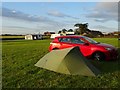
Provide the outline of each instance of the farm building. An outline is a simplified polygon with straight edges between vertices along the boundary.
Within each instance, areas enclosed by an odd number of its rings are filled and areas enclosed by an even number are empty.
[[[66,35],[75,35],[75,32],[66,32]]]
[[[63,36],[70,35],[75,35],[75,32],[66,32],[68,31],[64,32],[62,30],[59,34]]]
[[[51,34],[51,37],[49,38],[53,39],[58,36],[61,36],[61,34]]]
[[[50,36],[51,34],[55,34],[55,32],[44,32],[44,35],[46,35]]]
[[[29,35],[25,35],[25,39],[28,40],[38,40],[43,38],[42,34],[27,34]]]

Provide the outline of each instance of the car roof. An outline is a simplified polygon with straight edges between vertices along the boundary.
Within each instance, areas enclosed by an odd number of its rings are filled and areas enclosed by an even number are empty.
[[[86,36],[74,35],[70,35],[66,36],[59,36],[55,38],[66,38],[64,37],[69,38],[69,37],[76,38],[84,38]]]

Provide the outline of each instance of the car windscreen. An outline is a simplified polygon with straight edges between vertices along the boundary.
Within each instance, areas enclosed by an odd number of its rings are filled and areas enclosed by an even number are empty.
[[[90,38],[86,37],[83,38],[85,39],[92,44],[97,44],[98,42]]]

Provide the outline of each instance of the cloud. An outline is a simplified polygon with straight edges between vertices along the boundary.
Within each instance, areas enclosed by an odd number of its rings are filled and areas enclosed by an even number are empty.
[[[45,31],[57,31],[61,29],[66,26],[66,24],[62,22],[53,20],[47,17],[41,16],[32,15],[24,13],[19,11],[13,10],[11,10],[7,8],[2,8],[2,14],[1,13],[0,17],[2,16],[3,20],[2,29],[3,30],[2,33],[14,33],[12,34],[17,33],[23,33],[21,34],[29,33],[27,34],[32,33],[40,32],[43,33]],[[30,23],[26,23],[27,20]]]
[[[14,10],[11,10],[7,8],[2,8],[2,16],[5,17],[17,19],[26,21],[35,22],[54,22],[54,21],[49,19],[49,18],[41,16],[33,15],[26,14],[22,12]]]
[[[95,29],[97,29],[101,31],[108,32],[114,31],[118,31],[118,29],[116,28],[109,27],[101,25],[97,25],[92,27]]]
[[[39,26],[41,24],[45,26],[45,25],[49,26],[53,25],[51,26],[58,25],[64,25],[58,21],[55,21],[47,17],[34,15],[27,14],[20,11],[12,10],[11,10],[7,8],[2,8],[2,14],[1,13],[0,15],[2,15],[2,18],[3,17],[10,18],[14,20],[14,19],[27,21],[32,22],[39,23]]]
[[[28,32],[30,33],[34,32],[32,31],[36,29],[26,27],[18,26],[2,26],[2,34],[19,34],[17,33],[22,34],[24,34]],[[25,31],[28,30],[27,32]]]
[[[14,29],[12,28],[17,29],[29,29],[34,30],[36,28],[31,28],[19,26],[3,26],[4,29],[4,27],[7,28],[11,28]]]
[[[74,19],[80,19],[76,17],[75,17],[62,13],[58,11],[51,11],[47,12],[47,14],[55,17],[66,18],[66,17]]]
[[[49,28],[50,31],[50,26],[46,27],[45,26],[42,26],[42,27],[41,26],[39,27],[39,24],[38,27],[24,27],[24,26],[4,26],[2,27],[4,30],[2,31],[3,33],[6,32],[7,29],[7,32],[10,32],[14,34],[14,33],[17,33],[18,32],[20,33],[21,32],[21,33],[38,33],[39,32],[43,33],[47,29]],[[39,28],[38,27],[39,27]]]
[[[114,21],[118,21],[118,3],[116,2],[100,2],[102,3],[97,3],[97,4],[91,11],[90,9],[90,13],[86,15],[87,18],[91,18],[98,22],[101,22],[112,21],[110,20]]]
[[[5,33],[9,32],[10,34],[10,32],[13,33],[18,33],[16,32],[21,33],[19,32],[24,33],[37,32],[52,31],[57,31],[66,26],[66,24],[62,22],[53,20],[47,17],[41,16],[32,15],[24,13],[19,11],[13,10],[11,10],[7,8],[2,8],[2,14],[0,14],[0,18],[2,15],[3,20],[4,18],[2,26],[4,30],[2,31]],[[26,23],[27,20],[30,23]]]
[[[33,21],[38,22],[38,19],[35,17],[30,17],[32,18],[28,17],[30,15],[26,14],[25,14],[19,11],[11,10],[6,8],[2,8],[2,15],[3,17],[7,17],[12,18],[25,20],[29,21]]]
[[[63,0],[44,0],[44,2],[119,2],[119,0],[65,0],[67,1]],[[14,0],[2,0],[0,1],[9,2],[43,2],[43,0],[16,0],[18,1]]]

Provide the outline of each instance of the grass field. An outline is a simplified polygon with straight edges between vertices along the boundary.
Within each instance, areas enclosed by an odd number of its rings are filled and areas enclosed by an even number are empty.
[[[0,38],[25,38],[25,36],[0,36]]]
[[[100,62],[96,61],[91,61],[102,73],[96,77],[87,77],[78,75],[72,76],[74,75],[66,75],[57,73],[43,69],[39,68],[34,66],[35,63],[46,54],[48,53],[48,49],[49,43],[52,41],[48,40],[34,40],[36,41],[30,40],[31,41],[27,40],[28,41],[23,40],[20,40],[16,41],[3,41],[2,44],[2,87],[5,88],[79,88],[119,88],[120,86],[119,81],[120,83],[120,69],[119,60],[115,61],[104,61]],[[118,47],[118,40],[115,38],[95,38],[96,41],[112,44],[114,46],[118,48],[120,54],[120,50]]]

